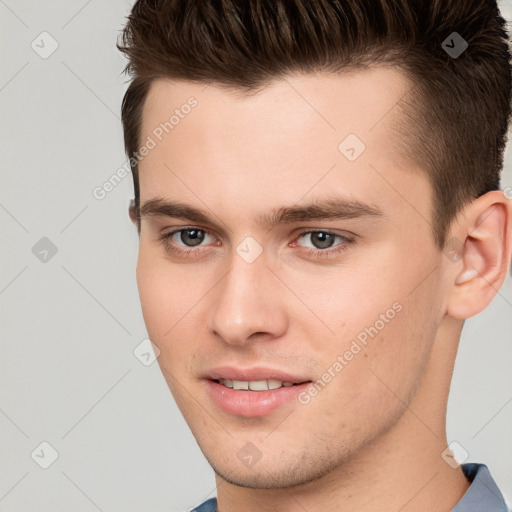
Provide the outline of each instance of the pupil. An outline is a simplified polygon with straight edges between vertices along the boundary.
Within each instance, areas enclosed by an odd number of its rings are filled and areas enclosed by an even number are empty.
[[[313,244],[319,248],[327,248],[331,246],[333,241],[333,236],[327,233],[321,232],[317,232],[319,233],[314,233],[312,234],[312,238]]]
[[[204,234],[202,231],[194,229],[182,230],[180,235],[181,241],[187,245],[195,246],[200,244],[204,239]]]

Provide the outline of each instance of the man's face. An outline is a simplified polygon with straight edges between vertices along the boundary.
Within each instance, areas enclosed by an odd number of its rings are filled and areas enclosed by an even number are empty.
[[[313,480],[364,452],[364,448],[401,422],[405,406],[413,401],[423,375],[430,368],[429,353],[443,318],[442,254],[435,246],[430,227],[432,195],[426,175],[413,168],[393,144],[399,136],[393,129],[397,103],[407,90],[408,82],[398,71],[382,68],[340,76],[326,75],[297,76],[279,80],[252,97],[238,96],[216,87],[176,81],[154,81],[144,108],[141,144],[151,137],[156,144],[140,163],[140,202],[143,210],[137,277],[144,319],[152,342],[160,348],[159,364],[178,405],[211,466],[226,480],[248,487],[283,487]],[[155,199],[204,211],[204,219],[190,218],[168,208],[173,215],[155,214]],[[277,389],[260,390],[229,389],[232,380],[251,381],[250,388],[267,388]],[[326,200],[337,207],[338,215],[325,216]],[[160,128],[178,110],[171,129]],[[235,382],[235,387],[247,387],[245,382]],[[301,210],[315,203],[318,209]],[[280,386],[287,379],[295,386]]]

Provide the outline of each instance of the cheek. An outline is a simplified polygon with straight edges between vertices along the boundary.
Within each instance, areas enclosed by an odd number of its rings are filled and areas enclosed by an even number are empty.
[[[168,286],[165,278],[158,269],[158,264],[154,263],[149,263],[149,258],[145,258],[139,251],[139,258],[137,264],[136,277],[142,311],[148,333],[153,342],[156,343],[160,333],[163,331],[168,320],[166,310],[173,310],[167,306],[167,300]]]
[[[404,257],[404,252],[391,248],[379,252],[379,262],[360,262],[358,268],[341,267],[326,275],[290,276],[289,281],[297,284],[294,291],[310,305],[317,318],[311,315],[297,315],[295,319],[310,336],[312,356],[321,362],[324,371],[334,373],[336,384],[330,386],[343,401],[349,401],[359,394],[365,397],[363,403],[357,399],[358,407],[365,403],[370,407],[380,411],[379,400],[391,393],[389,388],[405,399],[410,396],[427,364],[429,355],[441,317],[436,273],[431,273],[436,264],[426,257],[420,267],[416,261]],[[332,330],[326,337],[326,325]],[[315,335],[317,325],[322,335]]]
[[[353,339],[366,328],[372,326],[377,322],[381,325],[380,315],[389,312],[385,319],[389,322],[396,316],[392,305],[403,297],[401,281],[395,279],[391,271],[382,272],[381,267],[374,263],[361,261],[358,257],[358,262],[337,267],[300,269],[287,270],[282,278],[292,289],[294,295],[288,303],[297,309],[290,310],[290,314],[294,316],[292,323],[302,324],[302,328],[322,332],[322,336],[318,336],[318,340],[324,339],[328,335],[328,346],[334,348],[333,342],[339,345],[335,349],[342,349],[345,342]],[[283,289],[283,297],[288,292]]]
[[[186,278],[176,265],[172,265],[161,256],[140,250],[137,264],[136,275],[143,317],[149,338],[157,346],[160,351],[157,361],[172,394],[181,410],[186,412],[187,408],[193,408],[191,404],[187,404],[187,395],[182,392],[186,369],[184,362],[190,359],[193,348],[187,339],[183,340],[186,333],[194,332],[189,322],[193,322],[191,306],[199,300],[195,297],[194,286],[187,285]]]
[[[197,282],[190,280],[190,276],[179,267],[170,263],[161,257],[141,248],[138,259],[136,272],[138,288],[144,320],[151,339],[159,345],[163,345],[163,340],[172,334],[175,326],[197,300],[198,289]]]
[[[176,264],[171,262],[160,253],[150,247],[141,246],[136,271],[137,283],[144,321],[150,339],[160,350],[158,361],[161,367],[182,378],[188,371],[186,364],[203,345],[206,339],[204,331],[207,302],[204,298],[215,282],[215,276],[203,269],[199,269],[197,265]],[[172,380],[167,379],[171,386]]]

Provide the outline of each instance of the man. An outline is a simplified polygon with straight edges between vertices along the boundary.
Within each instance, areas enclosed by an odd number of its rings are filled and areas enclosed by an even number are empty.
[[[447,397],[463,321],[485,309],[507,276],[512,250],[512,204],[500,188],[500,174],[510,109],[511,75],[507,34],[494,0],[441,1],[369,0],[222,0],[139,0],[133,7],[119,47],[129,58],[127,70],[134,76],[121,106],[126,148],[134,175],[135,197],[131,215],[139,230],[140,243],[137,277],[144,319],[165,379],[198,444],[216,474],[217,495],[194,510],[227,512],[238,511],[507,511],[506,505],[485,464],[457,465],[447,444],[445,425]]]

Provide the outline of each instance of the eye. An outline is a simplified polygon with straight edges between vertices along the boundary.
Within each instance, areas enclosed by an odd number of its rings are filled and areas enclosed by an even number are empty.
[[[302,247],[307,248],[306,253],[310,256],[321,257],[334,255],[346,250],[350,245],[354,243],[354,238],[349,237],[330,232],[330,231],[319,230],[317,231],[306,231],[300,234],[297,240],[310,238],[311,245]],[[339,243],[334,245],[335,240],[339,240]]]
[[[197,255],[198,256],[209,249],[201,242],[209,241],[210,238],[215,241],[215,237],[206,230],[195,227],[189,227],[187,228],[182,228],[169,232],[160,234],[158,237],[158,241],[163,244],[165,250],[170,254],[186,257],[187,256]]]
[[[307,232],[302,234],[299,238],[309,237],[311,241],[313,248],[320,249],[326,249],[332,246],[335,240],[336,235],[328,232],[322,231],[313,231]]]
[[[209,237],[212,237],[204,230],[193,228],[185,228],[168,233],[164,236],[166,240],[185,247],[194,247],[198,246]]]

